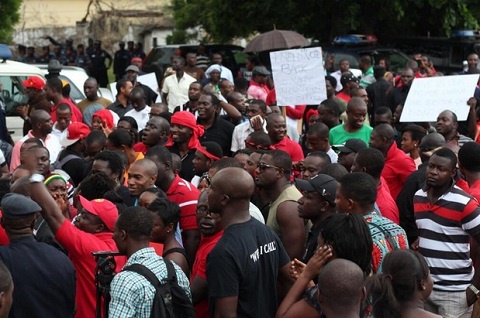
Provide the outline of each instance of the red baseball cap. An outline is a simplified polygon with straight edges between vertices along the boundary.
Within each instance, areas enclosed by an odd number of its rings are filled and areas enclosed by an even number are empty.
[[[40,78],[35,76],[31,76],[21,82],[25,88],[33,88],[38,90],[42,90],[44,87],[45,86],[45,82]]]
[[[115,222],[118,217],[118,211],[116,206],[111,202],[105,199],[95,199],[90,201],[83,197],[84,196],[79,195],[79,199],[82,206],[86,211],[90,213],[99,217],[110,231],[113,232]]]
[[[90,129],[86,124],[79,122],[74,122],[69,124],[67,128],[67,134],[60,142],[61,146],[66,147],[67,147],[73,144],[79,140],[79,139],[87,137],[90,133]]]

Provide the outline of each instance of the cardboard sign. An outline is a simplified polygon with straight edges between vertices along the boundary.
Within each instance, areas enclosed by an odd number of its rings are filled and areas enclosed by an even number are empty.
[[[325,72],[323,66],[322,51],[320,47],[298,49],[279,51],[270,53],[271,64],[277,100],[277,105],[281,106],[290,105],[317,105],[326,98]]]
[[[442,111],[447,110],[454,112],[457,116],[458,120],[462,121],[467,119],[470,108],[467,103],[468,99],[474,95],[475,90],[479,78],[478,74],[446,76],[423,78],[416,78],[413,82],[408,94],[401,116],[400,122],[434,122]]]
[[[150,88],[158,95],[156,100],[155,103],[160,103],[161,101],[161,94],[159,91],[159,89],[155,73],[147,73],[149,74],[142,75],[137,77],[137,81],[144,85],[148,86]],[[114,82],[109,84],[109,87],[111,91],[114,98],[116,97],[117,93],[116,86],[116,82]]]

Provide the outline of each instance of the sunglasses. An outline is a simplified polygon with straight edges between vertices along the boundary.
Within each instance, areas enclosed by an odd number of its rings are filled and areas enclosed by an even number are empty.
[[[260,162],[257,164],[257,168],[262,171],[266,170],[267,168],[271,168],[276,169],[283,170],[282,168],[272,165],[267,164],[262,162]]]

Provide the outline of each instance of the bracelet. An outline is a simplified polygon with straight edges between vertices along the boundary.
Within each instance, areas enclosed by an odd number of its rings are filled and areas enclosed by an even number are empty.
[[[478,299],[480,296],[480,290],[478,290],[472,283],[468,288],[475,294]]]

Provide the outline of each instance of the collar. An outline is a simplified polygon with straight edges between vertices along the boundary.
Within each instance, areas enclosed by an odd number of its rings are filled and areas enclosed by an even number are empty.
[[[220,230],[219,232],[212,234],[214,235],[206,236],[202,235],[201,241],[200,245],[206,244],[210,242],[214,241],[222,237],[224,230]]]
[[[456,184],[452,178],[451,183],[451,185],[447,189],[439,198],[439,199],[449,192],[451,192],[454,188]],[[429,191],[431,187],[428,187],[426,183],[426,181],[423,187],[422,185],[422,191],[423,191],[428,194],[428,190]]]
[[[127,263],[124,265],[126,266],[138,263],[143,263],[143,260],[156,256],[155,250],[150,247],[146,247],[139,250],[134,253],[129,257]]]
[[[395,140],[388,150],[387,153],[385,160],[386,161],[392,157],[393,157],[395,152],[397,152],[398,148],[395,142]]]

